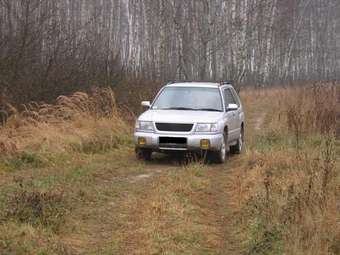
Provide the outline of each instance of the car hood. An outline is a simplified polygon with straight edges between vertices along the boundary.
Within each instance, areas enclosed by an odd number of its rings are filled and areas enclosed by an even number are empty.
[[[219,121],[223,117],[223,113],[221,112],[198,111],[193,111],[173,110],[149,110],[142,114],[139,118],[139,120],[144,121],[150,121],[162,123],[188,123],[186,124],[193,123],[214,123]]]

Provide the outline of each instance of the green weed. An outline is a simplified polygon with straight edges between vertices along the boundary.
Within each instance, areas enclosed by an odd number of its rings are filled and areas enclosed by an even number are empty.
[[[0,225],[0,254],[12,255],[19,255],[36,254],[41,255],[54,254],[58,254],[63,255],[70,254],[68,247],[59,240],[51,231],[38,228],[34,228],[34,227],[28,224],[12,222]]]
[[[13,221],[26,224],[30,224],[34,226],[40,226],[47,227],[54,231],[58,231],[59,227],[64,223],[64,219],[69,211],[69,207],[66,196],[63,192],[55,190],[45,191],[45,192],[34,189],[27,189],[27,187],[20,187],[15,191],[3,195],[1,205],[1,222]]]
[[[0,168],[4,169],[7,172],[12,172],[23,169],[24,168],[41,168],[47,165],[48,164],[47,160],[40,155],[39,154],[26,151],[25,151],[21,153],[12,157],[4,159],[0,162]]]
[[[282,237],[281,232],[279,227],[273,227],[269,228],[267,225],[262,223],[261,220],[254,220],[250,225],[250,232],[251,236],[246,246],[246,250],[244,254],[251,255],[278,255],[283,254],[283,250]]]

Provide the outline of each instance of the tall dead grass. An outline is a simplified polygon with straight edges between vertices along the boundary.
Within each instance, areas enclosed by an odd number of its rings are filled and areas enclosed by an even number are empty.
[[[259,110],[264,107],[271,107],[270,115],[266,117],[260,131],[252,132],[250,148],[247,154],[248,161],[241,185],[242,192],[240,197],[243,210],[247,212],[244,217],[248,230],[247,254],[340,254],[340,213],[339,202],[340,192],[339,157],[336,153],[337,149],[336,131],[338,127],[337,121],[339,106],[338,96],[339,90],[334,84],[317,84],[300,88],[278,89],[264,91],[260,99],[266,98],[260,103],[253,101],[254,111]]]
[[[127,136],[129,128],[120,116],[118,112],[114,94],[110,89],[94,90],[91,94],[77,92],[70,96],[61,96],[57,98],[55,104],[48,104],[32,102],[22,106],[23,110],[21,111],[9,106],[8,114],[10,116],[5,124],[0,130],[0,153],[2,157],[16,155],[27,151],[31,152],[44,153],[65,152],[72,150],[78,150],[86,152],[94,152],[114,148],[127,141]]]
[[[335,135],[337,125],[338,99],[336,86],[329,84],[315,84],[315,85],[293,90],[289,92],[291,96],[284,96],[283,104],[286,105],[286,109],[287,124],[290,131],[294,132],[296,140],[296,146],[300,147],[300,140],[306,137],[306,136],[318,133],[322,135],[331,136]]]

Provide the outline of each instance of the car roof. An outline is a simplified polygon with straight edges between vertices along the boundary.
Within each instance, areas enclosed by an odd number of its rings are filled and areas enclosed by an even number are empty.
[[[165,86],[168,87],[196,87],[213,88],[228,87],[232,87],[232,85],[230,84],[224,84],[211,82],[175,82],[177,83],[172,83]]]

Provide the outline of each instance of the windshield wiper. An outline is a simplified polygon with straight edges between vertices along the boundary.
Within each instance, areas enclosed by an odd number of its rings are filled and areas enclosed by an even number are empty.
[[[202,108],[198,109],[194,109],[197,111],[209,111],[218,112],[222,112],[222,110],[211,108]]]
[[[196,110],[192,108],[180,107],[171,107],[169,108],[163,108],[160,110]]]

